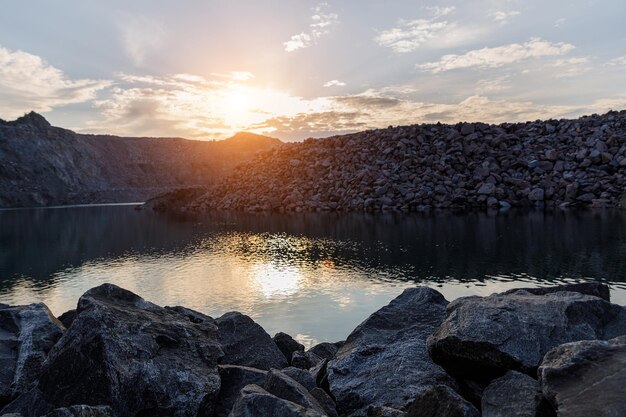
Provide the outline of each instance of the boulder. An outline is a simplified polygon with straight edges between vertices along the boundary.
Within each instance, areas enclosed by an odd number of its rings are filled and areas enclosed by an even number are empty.
[[[366,417],[406,417],[406,412],[398,410],[393,408],[381,406],[370,406],[367,411]]]
[[[264,370],[268,370],[272,368],[281,369],[288,366],[287,360],[285,356],[264,329],[249,317],[238,312],[230,312],[216,319],[216,323],[219,329],[219,340],[224,352],[222,363],[235,365],[246,366]]]
[[[273,395],[256,385],[249,385],[243,388],[238,398],[229,417],[324,417],[324,415],[313,409],[308,409],[287,400],[282,399]]]
[[[44,416],[54,408],[46,401],[39,389],[35,387],[20,395],[10,403],[0,410],[0,416],[7,414],[16,414],[22,417],[37,417]]]
[[[233,365],[219,365],[219,373],[221,381],[221,385],[218,397],[216,401],[215,412],[215,417],[224,417],[228,416],[232,409],[234,404],[238,397],[241,390],[246,386],[252,384],[261,385],[265,382],[267,371],[260,370],[248,367]]]
[[[65,329],[61,322],[56,319],[43,303],[20,306],[12,306],[4,305],[0,306],[0,407],[5,405],[14,398],[30,389],[31,385],[40,375],[43,363],[52,347],[61,337]]]
[[[383,406],[405,411],[413,402],[418,394],[437,384],[455,388],[455,383],[442,368],[430,359],[426,345],[426,338],[435,331],[444,318],[447,301],[438,291],[425,287],[405,289],[402,294],[364,321],[350,334],[334,360],[328,363],[328,379],[330,391],[336,400],[339,414],[349,416],[364,416],[368,406]]]
[[[483,392],[481,408],[483,417],[537,417],[541,415],[542,396],[539,384],[536,380],[527,375],[514,371],[509,371],[503,376],[492,381]]]
[[[286,358],[290,363],[293,353],[297,351],[303,352],[305,349],[303,345],[296,341],[289,335],[282,332],[278,332],[272,339]]]
[[[45,417],[116,417],[111,408],[107,406],[95,406],[77,405],[66,408],[62,408],[56,409],[45,415]]]
[[[78,404],[93,405],[109,405],[118,416],[204,416],[211,415],[220,386],[217,365],[223,354],[219,344],[216,326],[209,320],[194,322],[181,313],[155,305],[130,292],[111,284],[105,284],[85,292],[78,302],[77,314],[71,326],[50,352],[39,385],[46,400],[57,407],[68,407]]]
[[[626,335],[608,341],[594,340],[573,342],[561,345],[548,352],[540,365],[538,373],[543,393],[557,411],[557,416],[580,417],[592,416],[597,417],[607,417],[626,416]]]
[[[296,351],[293,355],[291,359],[291,365],[298,368],[303,369],[310,369],[316,367],[321,361],[322,363],[322,358],[309,351],[304,352]]]
[[[607,301],[610,301],[610,289],[608,285],[597,282],[586,282],[584,283],[565,284],[563,285],[546,287],[524,288],[520,288],[512,289],[502,293],[504,295],[513,294],[522,291],[537,295],[544,295],[559,292],[576,292],[601,298]]]
[[[448,386],[444,385],[436,385],[419,392],[413,403],[407,410],[407,417],[480,417],[478,410],[470,403],[464,399],[455,391]]]
[[[330,360],[334,359],[339,349],[336,343],[323,342],[323,343],[318,344],[309,349],[309,352],[314,354],[321,359],[325,359]]]
[[[576,292],[559,291],[540,294],[534,294],[528,291],[518,290],[503,294],[496,294],[486,297],[466,297],[457,299],[448,306],[445,320],[428,341],[431,357],[451,373],[462,378],[480,375],[487,380],[500,376],[508,370],[515,370],[533,375],[545,354],[552,348],[566,342],[589,339],[606,339],[626,333],[626,308],[612,304],[601,298]]]
[[[330,417],[338,417],[338,414],[336,410],[336,404],[326,391],[318,387],[316,387],[310,391],[311,395],[314,397],[324,410],[326,415]]]
[[[267,374],[263,387],[269,393],[283,399],[287,400],[304,407],[304,408],[316,410],[321,414],[325,414],[325,410],[309,392],[307,389],[291,378],[279,370],[272,369]]]
[[[292,367],[282,369],[282,372],[291,378],[310,391],[317,387],[316,381],[312,373],[306,370],[298,368]]]
[[[67,311],[58,317],[58,319],[63,325],[66,329],[70,327],[76,315],[76,311],[77,310],[73,309]]]

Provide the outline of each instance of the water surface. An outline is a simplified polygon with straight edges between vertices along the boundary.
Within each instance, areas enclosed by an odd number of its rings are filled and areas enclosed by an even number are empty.
[[[130,206],[94,206],[52,209],[0,210],[0,303],[21,304],[42,300],[57,314],[73,308],[83,291],[107,281],[136,292],[159,305],[183,305],[214,316],[236,309],[252,316],[272,334],[284,330],[308,345],[317,341],[344,339],[357,324],[409,286],[430,285],[441,291],[449,300],[466,295],[485,295],[515,287],[550,285],[563,282],[599,280],[610,284],[613,301],[626,305],[626,211],[542,212],[513,211],[502,213],[375,214],[251,214],[217,213],[201,216],[172,216],[135,210]]]

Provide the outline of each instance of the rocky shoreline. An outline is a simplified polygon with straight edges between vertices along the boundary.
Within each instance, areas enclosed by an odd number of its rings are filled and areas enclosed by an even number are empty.
[[[212,210],[273,211],[425,211],[438,208],[454,209],[526,207],[617,207],[626,208],[626,111],[581,117],[575,120],[552,120],[492,125],[482,123],[432,124],[392,127],[321,139],[308,139],[301,143],[288,144],[260,154],[250,161],[241,164],[230,174],[202,192],[163,196],[146,204],[156,210],[202,212]]]
[[[77,308],[55,318],[44,304],[13,306],[0,304],[0,417],[135,417],[150,416],[221,417],[304,416],[308,417],[527,416],[626,416],[626,307],[610,303],[608,286],[597,282],[542,288],[518,289],[485,297],[464,297],[449,303],[438,291],[425,287],[410,288],[365,320],[343,342],[321,343],[307,350],[289,335],[280,332],[272,338],[248,316],[233,311],[215,319],[184,307],[161,307],[117,286],[105,284],[87,291],[78,302]]]

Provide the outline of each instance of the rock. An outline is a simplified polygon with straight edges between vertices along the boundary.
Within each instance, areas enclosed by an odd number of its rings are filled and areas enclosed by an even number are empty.
[[[322,359],[310,351],[304,352],[297,351],[293,353],[291,364],[293,366],[302,369],[310,369],[314,367],[320,363]]]
[[[407,417],[480,417],[480,414],[475,407],[464,399],[456,392],[448,386],[444,385],[435,385],[419,393],[416,397],[414,403],[407,409]]]
[[[370,406],[367,411],[366,417],[406,417],[406,412],[398,410],[393,408],[381,406]]]
[[[322,359],[332,360],[336,355],[339,349],[339,348],[336,344],[327,342],[322,343],[318,344],[309,349],[309,352],[314,354],[318,357]]]
[[[303,406],[304,408],[316,410],[321,414],[325,413],[324,409],[311,394],[307,389],[279,370],[272,369],[268,373],[263,388],[271,394],[299,405]]]
[[[246,366],[264,370],[268,370],[271,368],[281,369],[288,366],[287,360],[281,351],[264,329],[249,317],[238,312],[230,312],[216,319],[216,323],[219,329],[219,340],[224,352],[224,357],[221,363]]]
[[[76,315],[76,311],[77,310],[74,309],[67,311],[60,316],[59,315],[58,319],[63,325],[66,329],[70,327]]]
[[[492,183],[483,183],[478,190],[477,193],[481,195],[491,195],[495,193],[496,186]]]
[[[52,410],[53,408],[45,399],[39,389],[35,387],[20,395],[10,403],[0,410],[0,416],[7,414],[16,414],[22,417],[38,417],[43,416]]]
[[[435,385],[455,387],[454,381],[446,374],[444,370],[430,359],[426,346],[426,339],[440,324],[444,317],[445,308],[448,303],[440,293],[427,287],[419,287],[406,290],[389,304],[373,314],[356,328],[349,336],[335,359],[328,363],[328,378],[330,390],[336,401],[340,415],[364,415],[368,406],[383,406],[404,410],[413,402],[417,394]]]
[[[282,369],[282,372],[303,386],[309,391],[310,391],[317,387],[316,381],[312,373],[308,371],[298,368],[292,367],[289,367]]]
[[[195,323],[186,316],[150,303],[130,292],[111,284],[104,284],[86,292],[79,300],[76,317],[71,326],[50,352],[39,385],[46,400],[58,407],[68,407],[77,404],[110,406],[120,416],[206,416],[211,415],[220,386],[217,364],[223,355],[219,344],[216,325],[209,321]]]
[[[56,409],[44,416],[46,417],[116,417],[111,408],[107,406],[95,406],[78,405],[66,408],[62,408]]]
[[[539,188],[535,188],[530,191],[528,198],[531,201],[542,201],[544,200],[544,196],[545,194],[543,189]]]
[[[221,385],[215,407],[215,417],[224,417],[228,416],[232,409],[235,402],[239,396],[240,391],[246,386],[252,384],[261,385],[265,382],[267,371],[260,370],[248,367],[233,365],[219,365],[219,373],[221,381]]]
[[[311,409],[307,409],[292,402],[277,397],[269,393],[257,385],[248,385],[242,391],[234,406],[232,411],[229,417],[323,417],[323,414]]]
[[[5,405],[14,398],[30,389],[31,384],[35,382],[40,375],[42,367],[48,353],[63,334],[65,327],[52,314],[44,304],[31,304],[24,306],[0,306],[0,407]]]
[[[557,286],[526,288],[516,288],[502,293],[502,295],[507,295],[514,294],[518,292],[527,292],[536,295],[541,295],[552,294],[558,292],[576,292],[587,295],[598,297],[610,302],[610,288],[605,284],[597,282],[584,282],[586,283],[565,284]]]
[[[311,394],[317,401],[322,407],[326,415],[330,417],[338,417],[338,414],[336,410],[336,405],[333,400],[326,391],[318,387],[314,387],[310,392]]]
[[[272,339],[276,344],[285,357],[290,363],[294,351],[299,351],[304,352],[304,346],[296,341],[289,335],[282,332],[278,332]]]
[[[445,320],[429,339],[428,344],[432,358],[450,372],[460,377],[471,378],[476,375],[481,375],[488,380],[501,375],[508,370],[515,370],[533,375],[547,350],[566,342],[588,339],[607,339],[626,332],[626,312],[624,308],[610,303],[603,299],[575,292],[551,292],[539,295],[521,289],[502,294],[496,294],[486,297],[465,297],[457,299],[448,306]]]
[[[481,410],[482,408],[482,417],[535,417],[541,415],[542,399],[541,389],[538,382],[529,376],[515,371],[509,371],[503,376],[492,381],[483,392]]]
[[[321,387],[327,388],[328,383],[327,378],[327,365],[329,361],[326,359],[322,359],[318,364],[313,367],[309,369],[309,371],[315,380],[317,385]]]
[[[557,416],[580,417],[586,416],[602,417],[625,416],[626,412],[625,389],[626,385],[626,335],[608,341],[592,340],[569,343],[558,346],[547,353],[538,371],[543,393],[557,410]]]
[[[461,126],[460,133],[463,135],[469,135],[475,132],[475,127],[473,124],[469,123],[463,123]]]

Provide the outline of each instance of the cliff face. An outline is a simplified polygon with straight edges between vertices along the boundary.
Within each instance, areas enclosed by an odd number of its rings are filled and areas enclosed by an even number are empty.
[[[626,112],[612,112],[601,116],[595,115],[573,120],[554,120],[495,125],[473,123],[416,125],[374,130],[293,144],[259,154],[255,159],[241,164],[230,174],[203,195],[184,195],[178,200],[172,196],[151,202],[150,206],[156,209],[192,211],[219,209],[254,211],[327,211],[428,210],[434,208],[476,208],[522,206],[548,207],[553,206],[609,207],[626,206]]]
[[[250,158],[260,150],[265,150],[281,145],[279,140],[263,136],[243,133],[226,140],[213,142],[195,141],[178,138],[132,138],[101,135],[85,135],[52,126],[41,116],[35,113],[31,113],[12,122],[0,121],[0,207],[14,207],[142,201],[159,194],[180,188],[211,184],[230,170],[237,164]]]

